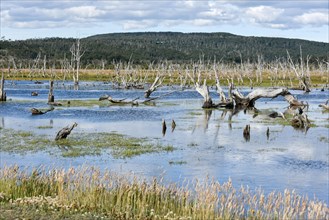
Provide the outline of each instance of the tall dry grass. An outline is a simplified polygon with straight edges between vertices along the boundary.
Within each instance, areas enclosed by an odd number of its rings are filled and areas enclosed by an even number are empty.
[[[163,180],[155,178],[147,180],[131,174],[121,175],[107,170],[102,171],[94,167],[84,167],[64,169],[40,167],[30,171],[21,169],[16,166],[6,166],[0,169],[0,204],[8,204],[13,207],[22,206],[29,206],[48,211],[56,210],[63,213],[93,213],[94,215],[117,219],[329,219],[329,210],[326,203],[315,200],[311,200],[306,196],[299,195],[293,190],[286,190],[282,192],[273,192],[266,194],[261,190],[251,190],[245,187],[234,188],[230,180],[222,184],[215,180],[205,179],[204,181],[196,180],[178,185],[174,183],[170,184],[164,184]]]

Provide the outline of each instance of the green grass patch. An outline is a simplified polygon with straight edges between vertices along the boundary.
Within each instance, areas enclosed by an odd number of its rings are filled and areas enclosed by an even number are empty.
[[[35,134],[30,132],[18,131],[10,129],[2,129],[3,138],[1,151],[5,152],[18,153],[34,152],[44,150],[51,151],[60,149],[61,155],[65,157],[76,157],[90,155],[99,155],[104,152],[108,152],[116,158],[127,158],[147,153],[170,152],[174,150],[174,146],[164,146],[160,144],[155,144],[145,138],[137,138],[126,136],[121,134],[100,132],[101,133],[73,133],[66,139],[55,141],[53,137]]]
[[[52,126],[38,126],[37,129],[52,129],[54,127]]]

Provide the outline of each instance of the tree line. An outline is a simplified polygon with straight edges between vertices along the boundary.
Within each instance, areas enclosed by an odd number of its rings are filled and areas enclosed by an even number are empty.
[[[217,59],[225,63],[242,63],[247,61],[251,63],[257,63],[260,55],[265,62],[272,62],[278,59],[287,57],[287,50],[292,58],[297,61],[299,58],[300,46],[303,50],[303,53],[311,56],[310,63],[320,60],[328,61],[329,53],[329,44],[324,42],[319,42],[296,39],[264,37],[248,37],[235,35],[228,33],[190,33],[168,32],[138,32],[134,33],[116,33],[96,35],[80,39],[84,54],[81,58],[81,67],[93,69],[101,65],[111,69],[113,62],[129,62],[147,67],[150,62],[161,62],[165,60],[175,63],[189,63],[200,59],[209,60]],[[16,59],[22,68],[28,68],[38,56],[42,58],[46,57],[48,61],[59,68],[61,59],[70,59],[71,55],[70,49],[77,39],[72,38],[48,38],[21,40],[17,40],[13,41],[2,38],[0,42],[0,65],[4,68],[8,68],[8,58]]]

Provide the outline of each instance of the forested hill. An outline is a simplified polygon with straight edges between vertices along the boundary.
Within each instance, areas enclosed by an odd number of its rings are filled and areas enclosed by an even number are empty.
[[[82,58],[82,65],[89,65],[94,64],[101,60],[105,60],[108,64],[114,61],[127,61],[130,59],[135,63],[146,63],[167,60],[179,63],[197,61],[202,57],[206,60],[220,59],[224,62],[240,62],[241,57],[243,61],[257,62],[258,55],[262,55],[265,61],[272,61],[278,58],[286,58],[288,50],[292,58],[297,59],[300,53],[300,47],[302,48],[303,56],[311,55],[313,60],[320,59],[328,60],[329,52],[329,43],[309,41],[305,40],[281,38],[259,37],[247,37],[235,35],[227,33],[189,33],[167,32],[142,32],[138,33],[117,33],[97,35],[91,36],[80,40],[82,48],[85,52]],[[54,61],[62,60],[65,55],[67,59],[71,57],[70,48],[77,39],[69,38],[46,38],[42,39],[33,39],[16,41],[0,40],[0,54],[3,61],[5,57],[11,56],[19,60],[28,60],[35,59],[39,53],[42,58],[46,55],[47,60]]]

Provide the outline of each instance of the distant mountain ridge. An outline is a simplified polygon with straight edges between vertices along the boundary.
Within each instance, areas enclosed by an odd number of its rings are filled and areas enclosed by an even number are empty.
[[[287,56],[287,50],[294,59],[299,59],[300,46],[304,56],[308,55],[312,56],[311,61],[317,59],[323,60],[328,60],[329,54],[329,43],[295,39],[267,37],[249,37],[220,32],[216,33],[191,33],[169,32],[137,32],[133,33],[114,33],[95,35],[81,39],[81,44],[85,51],[82,61],[82,65],[93,65],[101,60],[106,60],[108,64],[114,61],[126,61],[131,60],[136,64],[146,64],[152,62],[157,62],[166,60],[178,63],[184,63],[198,60],[201,58],[205,60],[212,60],[215,58],[224,62],[239,62],[243,61],[257,62],[258,56],[262,56],[265,61],[270,62]],[[33,39],[14,41],[0,40],[0,57],[3,61],[7,55],[19,60],[31,60],[36,58],[40,53],[42,57],[46,56],[49,61],[55,62],[71,56],[70,48],[75,41],[73,38],[45,38],[41,39]]]

